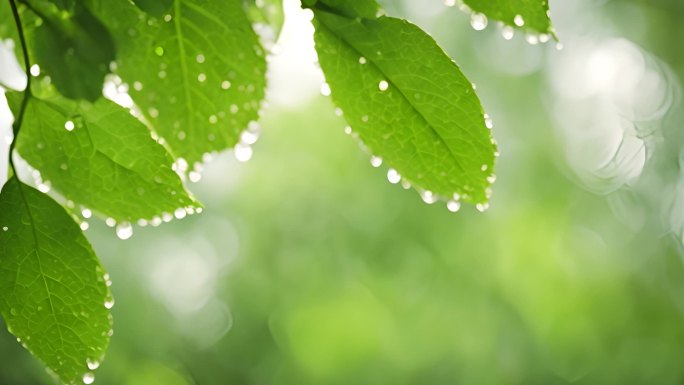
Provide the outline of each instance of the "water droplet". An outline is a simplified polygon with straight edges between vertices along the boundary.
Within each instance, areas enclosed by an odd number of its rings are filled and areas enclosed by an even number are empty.
[[[385,91],[389,88],[389,83],[385,80],[381,80],[378,85],[379,90],[384,92]]]
[[[4,231],[8,231],[9,228],[7,226],[3,226],[2,230]]]
[[[174,215],[177,219],[182,219],[186,217],[187,213],[185,209],[183,208],[179,208],[175,210]]]
[[[202,177],[201,173],[200,173],[196,171],[191,171],[188,175],[189,180],[194,183],[196,183],[200,181]]]
[[[444,0],[444,5],[448,7],[452,7],[456,5],[456,0]]]
[[[487,177],[487,181],[491,184],[493,184],[496,180],[496,175],[491,175]]]
[[[563,50],[563,46],[564,47],[562,43],[558,42],[556,45],[556,49],[560,51],[561,50]]]
[[[110,227],[112,227],[116,226],[116,220],[110,217],[105,220],[105,224]]]
[[[535,34],[531,33],[526,35],[526,40],[529,44],[533,45],[537,45],[539,42],[539,36]]]
[[[139,91],[141,91],[143,88],[143,86],[141,82],[137,81],[136,80],[133,84],[133,86],[134,90]]]
[[[112,309],[114,306],[115,302],[113,298],[109,297],[108,299],[107,297],[104,303],[104,307],[107,309]]]
[[[149,112],[150,117],[155,118],[157,118],[159,116],[159,112],[156,108],[152,107],[148,109],[148,114]]]
[[[489,115],[485,113],[484,116],[485,125],[488,129],[492,129],[493,127],[493,122]]]
[[[382,158],[378,156],[371,156],[370,161],[371,165],[376,168],[381,166],[383,162]]]
[[[361,56],[359,59],[359,63],[362,64],[362,65],[367,63],[367,59],[365,57]]]
[[[501,30],[502,36],[505,40],[511,40],[514,36],[515,31],[513,27],[506,25],[502,27],[502,32]]]
[[[259,137],[258,132],[254,132],[249,130],[246,130],[241,133],[240,140],[243,144],[244,143],[248,145],[251,145],[257,142],[258,138]]]
[[[329,96],[331,95],[331,91],[330,87],[328,83],[324,83],[321,85],[321,89],[320,91],[323,96]]]
[[[75,127],[74,122],[70,120],[69,120],[67,121],[66,121],[64,126],[67,131],[73,131],[73,130]]]
[[[471,25],[474,30],[479,31],[484,30],[488,24],[488,20],[486,16],[484,14],[478,13],[472,13],[471,16],[471,22],[470,20]]]
[[[166,14],[165,16],[164,14],[163,20],[166,22],[170,22],[172,20],[172,16],[170,14]]]
[[[461,203],[457,200],[449,200],[447,203],[447,209],[452,212],[457,212],[459,211],[461,207]]]
[[[488,167],[486,164],[482,164],[481,166],[481,170],[484,171],[485,171],[489,168]]]
[[[552,37],[548,34],[540,34],[539,37],[539,42],[544,43],[548,42],[550,39]]]
[[[410,182],[406,180],[402,180],[401,183],[402,189],[403,187],[406,191],[407,190],[411,188],[411,184]]]
[[[157,46],[155,49],[155,54],[158,56],[163,56],[164,54],[164,48],[160,46]]]
[[[250,145],[243,143],[239,143],[235,146],[234,150],[235,150],[234,154],[236,159],[241,162],[246,162],[251,159],[253,152],[253,151]]]
[[[485,212],[489,207],[489,204],[487,203],[480,203],[476,204],[476,209],[481,212]]]
[[[369,117],[366,115],[365,115],[361,117],[362,122],[364,122],[364,123],[369,121]]]
[[[225,90],[229,89],[231,86],[231,82],[227,80],[223,80],[221,84],[221,88]]]
[[[38,64],[34,64],[31,66],[29,71],[32,76],[36,77],[40,75],[40,67]]]
[[[350,135],[351,135],[353,131],[351,127],[349,126],[345,126],[344,130],[345,134]]]
[[[519,27],[520,27],[524,26],[525,22],[522,16],[523,15],[516,15],[514,18],[514,24]]]
[[[204,82],[206,79],[206,75],[204,73],[200,73],[199,75],[198,73],[198,78],[197,78],[199,82]]]
[[[239,110],[239,108],[236,104],[232,104],[230,107],[230,111],[232,114],[236,114]]]
[[[428,204],[432,204],[436,202],[439,198],[432,192],[427,190],[420,193],[421,197],[424,202]]]
[[[89,226],[89,223],[85,221],[81,222],[79,226],[80,226],[81,230],[84,231],[88,230]]]
[[[217,122],[218,119],[217,119],[216,115],[211,115],[208,120],[210,120],[208,121],[212,124],[218,123]]]
[[[49,182],[46,182],[38,184],[37,188],[40,192],[44,193],[48,193],[50,191],[51,187]]]
[[[401,181],[401,177],[399,173],[394,169],[390,168],[387,173],[387,177],[388,181],[392,184],[396,184],[400,182]]]
[[[196,56],[196,61],[201,64],[205,62],[205,58],[203,54],[200,54]]]
[[[130,223],[124,222],[116,226],[116,235],[122,240],[126,240],[130,238],[133,234],[133,229]]]
[[[98,368],[100,364],[101,363],[97,360],[93,359],[88,359],[86,360],[87,366],[90,370],[94,370]]]
[[[95,379],[95,377],[93,373],[89,372],[87,373],[85,373],[82,378],[84,384],[89,385],[93,383]]]

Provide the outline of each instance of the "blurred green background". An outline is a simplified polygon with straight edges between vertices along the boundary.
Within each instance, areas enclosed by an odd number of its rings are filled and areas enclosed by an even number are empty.
[[[552,13],[564,50],[554,50],[554,42],[531,46],[520,33],[507,42],[493,21],[480,33],[470,28],[468,15],[437,1],[385,1],[388,14],[407,17],[432,33],[472,80],[495,123],[494,130],[501,152],[491,210],[481,214],[470,206],[451,214],[442,203],[426,206],[415,191],[388,184],[384,167],[372,168],[356,142],[344,132],[345,121],[336,115],[329,98],[298,96],[273,74],[272,104],[265,111],[261,138],[249,163],[237,163],[228,152],[208,164],[201,182],[189,186],[207,206],[204,212],[154,228],[136,228],[132,239],[122,242],[102,222],[93,222],[87,234],[113,279],[115,333],[107,357],[96,373],[97,384],[137,385],[380,384],[684,384],[684,273],[682,239],[684,224],[684,185],[680,165],[684,121],[680,96],[684,65],[684,3],[678,0],[551,1]],[[53,384],[43,368],[1,327],[0,332],[0,384]]]

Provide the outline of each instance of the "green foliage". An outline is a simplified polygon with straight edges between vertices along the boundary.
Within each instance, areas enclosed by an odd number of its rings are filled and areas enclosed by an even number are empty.
[[[0,271],[0,311],[9,329],[31,353],[40,359],[66,383],[81,383],[84,375],[97,366],[102,358],[109,343],[111,327],[111,317],[108,309],[114,304],[107,285],[108,280],[90,245],[79,228],[61,206],[44,194],[12,178],[5,184],[0,195],[0,252],[2,263]]]
[[[258,111],[265,92],[265,55],[239,1],[220,1],[176,0],[170,13],[160,17],[145,14],[126,2],[101,0],[95,7],[114,35],[119,49],[116,73],[130,86],[129,93],[155,132],[165,139],[175,156],[183,158],[191,165],[201,162],[204,154],[223,150],[234,146],[239,140],[241,131],[251,122],[258,119]]]
[[[165,149],[151,138],[148,129],[125,109],[106,99],[100,99],[93,104],[71,101],[55,94],[42,99],[32,96],[27,105],[21,135],[16,146],[22,156],[61,192],[66,198],[79,203],[119,222],[132,222],[142,219],[150,220],[154,217],[188,207],[195,207],[197,203],[184,188],[180,178],[171,168],[172,158]],[[6,95],[15,114],[19,111],[22,96],[16,93]]]
[[[7,95],[15,120],[15,139],[10,150],[11,178],[0,195],[0,259],[4,266],[0,274],[0,309],[11,331],[65,383],[90,381],[84,374],[102,359],[109,340],[111,299],[101,267],[82,232],[66,211],[49,197],[20,182],[11,156],[14,149],[69,202],[126,226],[131,222],[183,215],[200,207],[181,181],[189,167],[194,173],[208,154],[253,143],[253,132],[245,138],[245,129],[258,121],[266,87],[266,57],[252,23],[267,24],[277,33],[283,25],[282,1],[152,0],[11,0],[1,2],[0,37],[11,38],[27,57],[26,70],[37,63],[42,73],[24,92]],[[449,200],[449,210],[458,211],[461,200],[474,203],[483,211],[491,191],[496,150],[483,109],[470,81],[427,33],[407,21],[383,16],[376,1],[306,0],[302,4],[315,14],[316,49],[334,101],[341,109],[349,125],[373,155],[390,167],[390,181],[411,185],[422,192],[424,201]],[[522,14],[529,28],[542,32],[552,31],[545,14],[539,17],[535,4],[491,3],[467,2],[473,9],[509,23],[515,15]],[[130,111],[102,97],[104,80],[128,92],[134,104]],[[20,41],[21,31],[29,42]]]
[[[104,77],[109,72],[109,63],[115,59],[116,55],[114,43],[109,32],[101,22],[80,1],[75,3],[73,9],[68,11],[61,11],[55,7],[44,7],[38,12],[42,19],[42,24],[34,31],[33,50],[35,60],[51,78],[56,88],[66,97],[74,99],[96,100],[101,96]]]
[[[474,12],[481,13],[492,19],[501,21],[509,26],[518,27],[525,29],[537,34],[555,34],[549,15],[549,7],[548,0],[463,0],[465,4],[471,8]]]
[[[346,120],[373,153],[382,157],[387,165],[397,170],[405,180],[421,188],[448,199],[455,195],[476,203],[484,203],[488,199],[485,192],[490,183],[486,180],[493,172],[495,146],[486,127],[481,105],[472,86],[459,69],[426,33],[407,21],[386,17],[375,20],[358,20],[335,15],[324,11],[316,11],[316,42],[320,63],[332,91],[333,100],[344,112]]]

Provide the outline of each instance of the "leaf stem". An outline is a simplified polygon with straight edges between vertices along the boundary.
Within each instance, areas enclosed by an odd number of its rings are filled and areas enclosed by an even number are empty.
[[[31,95],[31,79],[29,55],[23,28],[20,17],[15,0],[9,0],[13,15],[16,25],[22,50],[26,75],[27,79],[26,86],[20,109],[13,124],[13,139],[9,151],[9,163],[15,176],[17,175],[12,156],[18,137],[19,132],[21,128],[27,104]]]

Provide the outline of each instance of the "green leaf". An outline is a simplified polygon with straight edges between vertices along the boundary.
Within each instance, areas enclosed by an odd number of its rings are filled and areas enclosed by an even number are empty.
[[[170,9],[173,4],[173,0],[135,0],[134,3],[142,10],[150,15],[159,16],[163,15],[169,12]]]
[[[463,0],[466,5],[471,8],[474,12],[483,14],[490,19],[498,20],[509,26],[518,27],[533,31],[534,33],[555,35],[549,16],[549,9],[548,0]]]
[[[332,92],[333,101],[343,110],[346,120],[373,154],[382,157],[388,166],[398,171],[405,181],[430,192],[425,194],[426,201],[431,201],[435,194],[447,200],[456,194],[464,200],[480,204],[486,201],[492,178],[495,148],[485,121],[481,105],[470,82],[430,36],[407,21],[386,17],[375,20],[350,19],[319,10],[315,12],[316,46],[320,63]]]
[[[104,77],[109,71],[109,66],[116,56],[114,43],[111,36],[105,26],[80,2],[76,2],[72,12],[65,11],[54,14],[42,13],[43,22],[35,31],[33,38],[33,57],[35,61],[51,78],[54,85],[62,95],[72,99],[82,99],[93,101],[99,98],[102,94]]]
[[[328,8],[335,13],[339,13],[345,16],[352,18],[358,17],[370,19],[375,19],[378,15],[380,8],[376,0],[357,0],[353,1],[343,0],[306,0],[303,2],[306,6],[311,7],[316,6],[320,8]]]
[[[173,213],[176,209],[199,206],[197,202],[185,189],[179,177],[171,168],[173,159],[165,149],[151,138],[149,130],[126,110],[106,99],[101,99],[93,104],[83,102],[77,103],[54,95],[43,100],[33,97],[29,101],[17,145],[17,149],[26,161],[41,172],[43,179],[48,181],[68,199],[120,222],[131,222],[141,219],[151,219],[164,213]],[[15,114],[20,104],[21,94],[9,93],[8,99]]]
[[[129,93],[159,136],[165,139],[175,156],[184,158],[190,165],[202,160],[204,154],[229,148],[238,143],[241,133],[251,121],[258,120],[258,112],[265,93],[265,55],[246,15],[242,1],[202,0],[175,0],[171,12],[160,19],[146,15],[125,1],[98,0],[95,9],[107,19],[119,47],[118,73],[130,86]]]
[[[97,365],[103,357],[109,342],[112,323],[109,309],[113,303],[104,272],[91,247],[79,228],[60,205],[44,194],[12,178],[5,184],[0,195],[0,299],[0,311],[9,329],[32,354],[41,360],[65,383],[82,383],[84,375]]]

